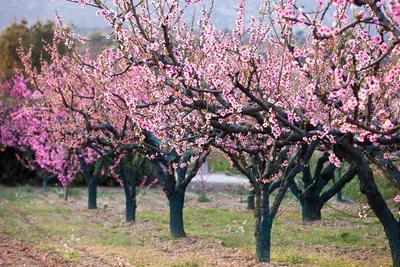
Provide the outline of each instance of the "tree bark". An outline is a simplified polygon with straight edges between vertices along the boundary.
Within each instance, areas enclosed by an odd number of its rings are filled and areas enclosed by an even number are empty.
[[[47,181],[47,177],[46,177],[44,178],[43,179],[43,193],[47,193],[48,192]]]
[[[254,198],[254,194],[250,192],[247,198],[248,198],[248,202],[247,209],[254,210],[255,206],[254,202],[255,202]]]
[[[68,201],[69,193],[69,184],[68,182],[65,188],[64,200],[67,202]]]
[[[136,201],[134,204],[134,202],[131,190],[128,182],[127,177],[125,166],[122,159],[119,164],[120,170],[120,177],[122,181],[125,195],[126,213],[126,222],[134,222],[136,218]]]
[[[339,191],[336,196],[337,196],[337,201],[342,202],[343,202],[343,199],[342,192],[340,189]]]
[[[334,146],[334,152],[346,160],[356,171],[360,184],[360,191],[366,196],[368,204],[383,226],[384,230],[389,242],[394,267],[400,267],[400,224],[396,219],[381,194],[374,180],[373,173],[364,155],[359,148],[355,148],[348,142],[342,140]]]
[[[103,160],[101,159],[97,161],[96,160],[95,169],[93,176],[90,172],[87,164],[82,150],[78,150],[78,156],[80,164],[83,174],[85,180],[88,185],[88,209],[97,209],[97,193],[98,177],[100,174],[103,164]]]
[[[257,261],[262,262],[270,262],[271,257],[270,253],[271,249],[271,231],[273,223],[273,219],[270,212],[269,199],[269,195],[268,188],[261,190],[260,188],[256,194],[255,218],[256,220],[255,226],[256,248],[256,257]]]
[[[136,213],[137,207],[136,194],[136,190],[138,175],[137,173],[133,173],[131,177],[131,190],[132,208],[133,206],[132,215],[132,221],[136,221]]]
[[[336,195],[337,199],[337,201],[343,202],[341,201],[343,201],[342,190],[339,190]],[[338,180],[340,180],[342,176],[341,175],[343,168],[343,164],[341,164],[341,165],[338,169]],[[335,183],[335,179],[333,179],[334,184]]]
[[[170,211],[170,228],[171,236],[175,238],[186,237],[186,234],[184,230],[183,213],[185,190],[181,189],[168,194],[167,196],[169,201]]]
[[[318,202],[318,200],[305,199],[303,204],[302,205],[302,221],[305,222],[310,222],[314,221],[321,220],[321,211],[322,207]]]
[[[400,226],[396,228],[398,229],[393,229],[393,230],[390,235],[389,240],[389,244],[391,251],[392,258],[394,267],[400,267]]]
[[[97,183],[98,185],[97,177],[92,177],[90,180],[88,187],[88,209],[97,209]]]
[[[136,219],[136,208],[133,201],[132,196],[124,187],[126,203],[126,222],[134,222]],[[129,189],[127,190],[130,191]]]

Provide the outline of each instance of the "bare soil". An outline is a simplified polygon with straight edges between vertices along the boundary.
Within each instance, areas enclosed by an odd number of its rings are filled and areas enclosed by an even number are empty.
[[[17,267],[21,266],[38,267],[66,267],[71,265],[64,262],[60,256],[55,253],[43,251],[36,249],[29,245],[8,237],[0,232],[0,267]]]

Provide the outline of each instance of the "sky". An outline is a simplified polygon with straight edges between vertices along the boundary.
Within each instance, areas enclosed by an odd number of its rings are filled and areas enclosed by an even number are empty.
[[[25,17],[31,25],[38,19],[45,20],[55,20],[55,10],[57,10],[61,16],[64,24],[71,25],[72,23],[79,29],[103,29],[109,26],[100,16],[96,16],[96,9],[89,7],[85,9],[74,3],[68,2],[65,0],[0,0],[0,31],[9,25],[14,21],[20,22]],[[236,6],[239,0],[215,0],[212,18],[217,29],[231,29],[235,26],[236,10]],[[246,13],[246,17],[257,16],[260,4],[266,0],[247,0]],[[315,0],[298,0],[311,8],[315,4]],[[209,6],[210,0],[203,1]],[[113,0],[104,0],[111,4]]]
[[[48,19],[55,20],[55,10],[57,10],[60,14],[64,23],[69,24],[73,23],[77,28],[104,28],[108,26],[101,17],[95,15],[96,10],[93,8],[84,9],[73,3],[68,2],[64,0],[0,0],[0,30],[2,30],[9,25],[15,20],[18,22],[25,17],[29,23],[34,23],[37,19],[46,20]],[[232,28],[235,24],[236,9],[235,7],[240,0],[215,0],[213,19],[218,29]],[[249,0],[246,9],[249,15],[257,15],[260,4],[264,0]],[[209,0],[204,1],[209,4]],[[112,0],[108,0],[111,4]]]
[[[0,30],[2,30],[9,25],[15,20],[18,22],[25,17],[29,23],[34,23],[37,19],[46,20],[48,19],[55,20],[55,11],[57,10],[60,14],[65,24],[70,24],[73,22],[76,27],[83,28],[102,28],[107,27],[107,23],[100,17],[95,14],[95,9],[84,9],[73,3],[68,2],[64,0],[0,0]]]

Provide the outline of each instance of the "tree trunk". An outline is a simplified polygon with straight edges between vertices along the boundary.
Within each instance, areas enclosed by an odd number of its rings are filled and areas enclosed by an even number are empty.
[[[388,235],[390,250],[391,248],[391,253],[394,267],[400,267],[400,223],[397,228],[398,229],[391,229],[391,232],[389,236]]]
[[[97,177],[92,177],[90,180],[88,187],[88,209],[97,209]]]
[[[389,243],[394,267],[400,267],[400,223],[396,219],[394,215],[389,208],[386,202],[382,196],[375,182],[373,173],[366,159],[360,149],[353,146],[343,140],[334,145],[334,153],[344,158],[356,170],[359,182],[360,182],[360,191],[366,196],[368,204],[381,223],[383,227]]]
[[[82,169],[84,178],[88,186],[88,209],[97,209],[97,194],[98,176],[100,173],[102,167],[103,161],[102,159],[96,161],[95,168],[95,170],[93,174],[91,174],[87,165],[82,149],[78,149],[78,156],[81,168]]]
[[[136,218],[136,207],[135,207],[131,192],[130,191],[128,187],[128,190],[124,189],[125,193],[126,205],[126,222],[134,222]]]
[[[137,178],[138,179],[137,175],[139,174],[135,173],[132,175],[131,176],[131,194],[132,206],[131,217],[132,221],[136,221],[136,211],[137,207],[136,194]]]
[[[341,174],[343,169],[344,164],[342,163],[338,169],[338,180],[340,180],[342,176]],[[341,201],[343,201],[342,190],[339,190],[337,193],[337,201],[343,202]],[[333,178],[333,182],[335,183],[335,178]]]
[[[124,191],[125,195],[126,205],[126,222],[134,222],[136,219],[136,202],[134,202],[133,198],[132,193],[127,182],[125,178],[122,179],[123,183]]]
[[[343,202],[343,199],[342,192],[340,189],[337,194],[337,201]]]
[[[69,184],[68,182],[65,188],[64,200],[67,202],[68,201],[69,191]]]
[[[314,201],[310,199],[305,199],[303,204],[302,205],[302,221],[305,222],[310,222],[314,221],[321,220],[321,206],[318,202],[318,200],[316,201]]]
[[[256,192],[256,203],[255,212],[256,224],[255,228],[256,246],[256,259],[260,262],[270,262],[271,237],[271,231],[273,223],[273,219],[270,212],[269,201],[269,196],[268,189],[265,189],[260,192]]]
[[[47,182],[47,178],[43,178],[43,193],[47,193],[48,191]]]
[[[169,201],[170,211],[170,228],[171,236],[175,238],[186,237],[186,234],[184,230],[183,215],[184,200],[185,194],[185,190],[178,190],[180,191],[175,191],[167,195]]]
[[[127,173],[125,167],[125,163],[124,165],[122,160],[120,163],[120,177],[122,181],[125,195],[126,209],[126,222],[134,222],[136,218],[135,219],[136,213],[136,207],[134,204],[132,193],[127,179]]]
[[[250,192],[247,198],[248,198],[248,202],[247,209],[254,210],[255,208],[255,203],[254,205],[255,200],[254,199],[254,195]]]

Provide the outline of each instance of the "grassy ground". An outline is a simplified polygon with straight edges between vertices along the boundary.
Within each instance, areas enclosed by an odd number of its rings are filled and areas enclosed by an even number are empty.
[[[213,266],[256,266],[254,259],[253,214],[246,210],[245,196],[241,190],[215,188],[206,194],[210,202],[198,202],[198,196],[193,191],[188,193],[185,211],[185,226],[189,238],[174,240],[170,238],[168,228],[168,207],[166,199],[158,188],[143,192],[139,195],[138,221],[134,224],[124,224],[124,200],[121,188],[99,188],[99,210],[86,210],[87,197],[85,189],[73,189],[73,195],[67,203],[59,196],[63,195],[53,188],[47,195],[41,194],[39,188],[25,186],[12,188],[0,186],[0,231],[11,237],[33,245],[37,249],[55,252],[70,264],[78,266],[172,266],[178,267]],[[390,252],[382,228],[376,218],[369,217],[363,220],[351,217],[330,208],[323,210],[323,220],[312,224],[302,224],[297,204],[292,198],[287,197],[281,207],[288,210],[276,219],[273,230],[272,247],[272,260],[276,266],[390,266]],[[350,215],[358,215],[357,205],[332,202],[334,207]]]

